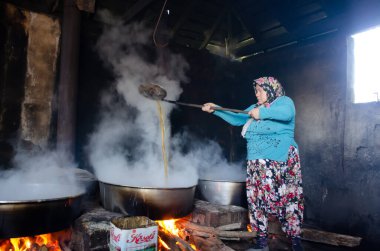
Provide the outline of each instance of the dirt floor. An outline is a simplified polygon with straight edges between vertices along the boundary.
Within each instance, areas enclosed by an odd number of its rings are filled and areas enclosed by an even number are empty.
[[[302,246],[303,244],[304,251],[374,251],[377,249],[371,249],[360,247],[340,247],[329,245],[317,243],[306,241],[302,241]],[[274,238],[269,240],[269,245],[270,251],[291,251],[291,246],[290,242],[283,240]],[[237,251],[243,251],[249,248],[250,244],[251,243],[245,242],[235,242],[231,241],[229,242],[225,242],[226,245]]]

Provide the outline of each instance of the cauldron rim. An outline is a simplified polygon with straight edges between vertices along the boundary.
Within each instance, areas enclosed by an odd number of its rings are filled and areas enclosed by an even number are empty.
[[[57,197],[52,196],[48,198],[36,199],[23,199],[17,200],[19,199],[14,199],[6,200],[0,199],[0,205],[19,204],[31,204],[49,202],[60,201],[69,199],[73,199],[81,197],[86,193],[85,189],[78,187],[75,191],[66,195],[57,196]],[[47,183],[30,183],[26,185],[35,185],[42,186],[49,185],[53,185],[55,184]],[[67,187],[67,185],[56,185],[58,186]]]
[[[126,185],[116,184],[99,180],[99,183],[107,184],[108,185],[120,187],[124,187],[138,189],[146,189],[163,190],[171,190],[188,189],[193,188],[197,186],[197,184],[191,185],[193,186],[179,187],[158,187],[142,186],[138,186]]]
[[[199,177],[199,181],[203,181],[216,182],[222,182],[237,183],[246,183],[246,181],[240,181],[232,180],[216,179],[200,178]]]

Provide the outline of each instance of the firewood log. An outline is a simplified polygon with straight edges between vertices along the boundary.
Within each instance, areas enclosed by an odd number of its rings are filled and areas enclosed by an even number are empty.
[[[170,250],[179,251],[194,251],[194,249],[185,241],[179,237],[172,234],[164,230],[160,227],[159,228],[159,232],[158,234],[161,239],[172,249]]]
[[[359,246],[362,239],[361,237],[357,237],[346,235],[329,232],[322,231],[313,229],[302,228],[301,235],[302,239],[305,240],[316,242],[333,245],[336,246],[343,246],[352,247]]]
[[[236,240],[245,239],[252,239],[256,236],[256,232],[240,231],[222,231],[213,227],[202,226],[188,221],[182,220],[180,220],[176,222],[176,223],[179,228],[183,228],[191,232],[191,234],[196,235],[202,237],[209,237],[207,238],[214,236],[218,237],[221,239],[226,238],[224,239],[232,240],[232,239]]]

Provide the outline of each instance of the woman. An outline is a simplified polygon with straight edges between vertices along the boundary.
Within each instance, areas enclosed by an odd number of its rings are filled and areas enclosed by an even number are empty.
[[[253,85],[258,102],[247,108],[248,114],[214,110],[215,104],[207,103],[203,105],[202,110],[216,115],[235,126],[242,126],[242,136],[247,140],[247,176],[246,185],[250,223],[252,230],[257,232],[255,247],[247,250],[268,250],[268,214],[275,214],[281,223],[283,230],[292,241],[292,250],[297,251],[302,251],[300,236],[301,225],[303,220],[303,195],[300,162],[297,145],[294,139],[295,119],[295,109],[293,101],[286,96],[282,86],[277,79],[270,77],[261,77],[253,81]]]

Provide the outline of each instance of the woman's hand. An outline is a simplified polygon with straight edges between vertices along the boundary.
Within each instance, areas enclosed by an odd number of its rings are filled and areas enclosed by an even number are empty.
[[[202,107],[202,111],[208,112],[209,113],[213,113],[215,110],[212,108],[216,106],[214,103],[205,103]]]
[[[256,120],[259,120],[260,118],[259,107],[258,109],[257,107],[253,109],[248,112],[249,116]]]

